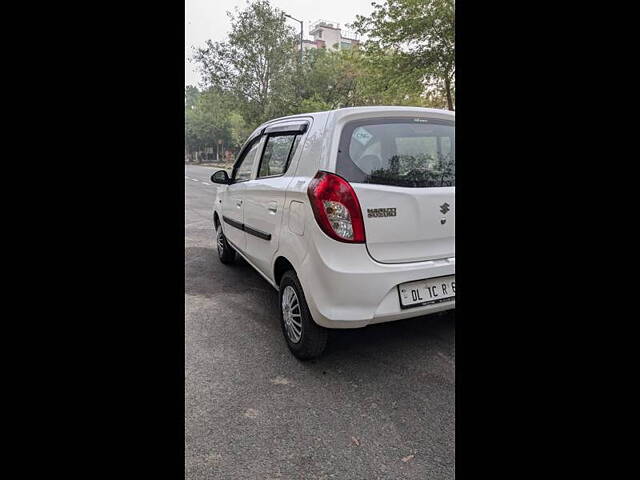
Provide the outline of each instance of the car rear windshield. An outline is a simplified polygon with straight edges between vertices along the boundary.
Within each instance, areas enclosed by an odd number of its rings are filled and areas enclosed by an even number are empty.
[[[346,124],[342,131],[337,162],[337,173],[349,181],[355,183],[365,183],[409,187],[434,187],[455,186],[455,127],[453,121],[425,118],[404,118],[392,119],[387,118],[354,121]]]

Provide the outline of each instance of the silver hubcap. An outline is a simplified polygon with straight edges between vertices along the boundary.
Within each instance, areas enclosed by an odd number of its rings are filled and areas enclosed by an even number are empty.
[[[293,287],[287,286],[284,290],[282,297],[282,313],[287,334],[289,338],[293,343],[297,343],[300,341],[302,334],[302,328],[300,304],[296,293]]]

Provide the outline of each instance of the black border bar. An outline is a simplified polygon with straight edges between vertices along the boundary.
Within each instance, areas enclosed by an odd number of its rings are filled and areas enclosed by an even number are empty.
[[[223,221],[235,228],[242,230],[250,234],[267,241],[271,241],[271,234],[266,233],[243,224],[227,217],[223,215]]]

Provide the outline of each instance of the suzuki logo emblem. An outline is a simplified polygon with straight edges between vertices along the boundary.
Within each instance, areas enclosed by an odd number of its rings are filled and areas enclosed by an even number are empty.
[[[450,210],[449,205],[449,204],[445,202],[445,203],[440,206],[440,209],[441,213],[445,214]]]

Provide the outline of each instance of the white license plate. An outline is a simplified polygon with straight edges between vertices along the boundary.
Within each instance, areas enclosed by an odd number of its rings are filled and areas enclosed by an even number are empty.
[[[401,308],[408,308],[444,302],[455,300],[455,275],[447,276],[405,283],[398,285]]]

